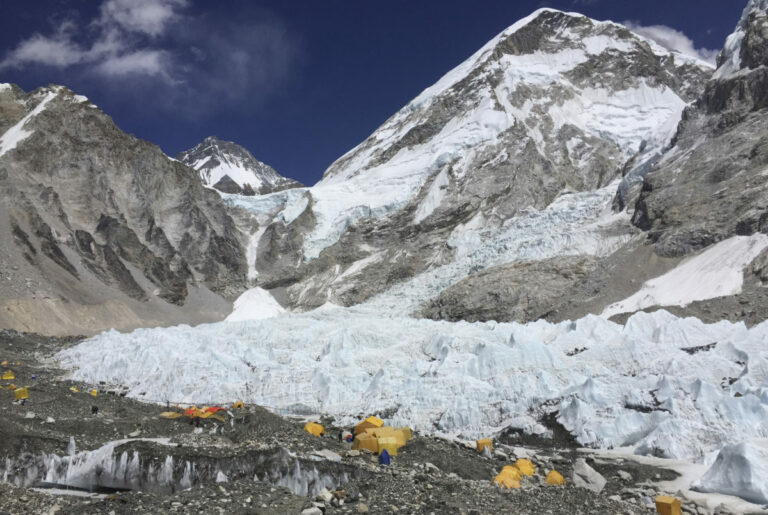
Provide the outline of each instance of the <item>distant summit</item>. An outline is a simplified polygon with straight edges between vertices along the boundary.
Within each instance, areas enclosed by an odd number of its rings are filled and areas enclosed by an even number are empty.
[[[247,195],[264,194],[304,186],[297,181],[281,176],[271,167],[256,159],[244,148],[232,142],[219,140],[216,136],[210,136],[193,148],[179,154],[177,159],[197,171],[205,185],[226,193]]]

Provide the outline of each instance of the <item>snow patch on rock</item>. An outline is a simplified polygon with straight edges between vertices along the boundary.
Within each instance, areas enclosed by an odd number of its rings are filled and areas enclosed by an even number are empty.
[[[278,316],[286,312],[286,311],[274,298],[268,291],[258,287],[246,291],[234,302],[233,311],[225,320],[229,322],[235,322],[247,320],[260,320]]]
[[[26,124],[32,119],[42,112],[50,101],[57,96],[58,92],[56,89],[48,92],[39,104],[29,113],[17,123],[6,131],[0,138],[0,157],[9,151],[17,147],[18,144],[33,134],[34,131],[26,129]]]
[[[653,306],[685,306],[693,302],[737,294],[742,291],[744,268],[764,250],[768,247],[768,236],[758,233],[751,236],[735,236],[711,246],[696,256],[686,259],[674,269],[661,276],[646,282],[639,291],[626,299],[610,305],[603,311],[602,316],[608,318],[618,313],[634,312]]]

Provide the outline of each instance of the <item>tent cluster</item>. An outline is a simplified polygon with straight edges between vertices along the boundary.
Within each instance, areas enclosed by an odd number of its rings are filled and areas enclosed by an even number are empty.
[[[87,393],[93,397],[97,397],[98,395],[98,389],[92,389],[87,392]],[[69,390],[75,393],[79,393],[81,391],[75,386],[73,386],[69,388]]]
[[[499,474],[495,476],[490,484],[509,489],[515,489],[520,488],[520,481],[526,477],[530,477],[535,473],[535,469],[533,465],[529,460],[520,458],[512,465],[504,466]],[[551,485],[564,485],[565,481],[562,475],[554,470],[552,470],[547,473],[545,480],[546,484]]]
[[[218,412],[227,411],[223,408],[218,406],[205,406],[202,408],[198,408],[194,406],[183,412],[183,415],[193,419],[197,418],[204,419],[212,418],[224,422],[224,415]]]
[[[182,411],[183,408],[174,404],[174,408],[180,411],[166,411],[159,414],[159,418],[171,419],[175,419],[187,416],[192,421],[198,419],[212,419],[224,422],[225,420],[224,413],[226,409],[219,406],[203,406],[201,409],[196,406],[192,406]],[[246,405],[241,401],[235,401],[232,405],[232,410],[240,409],[244,409]]]
[[[27,387],[18,387],[14,384],[7,384],[5,388],[13,391],[14,401],[23,401],[29,398],[29,393]],[[1,380],[7,381],[11,381],[17,378],[12,370],[8,369],[0,377]],[[2,364],[4,366],[8,364],[8,361],[3,361]],[[20,361],[15,364],[20,365]]]
[[[380,454],[386,450],[388,456],[396,456],[399,448],[404,446],[407,441],[411,439],[412,435],[410,428],[406,427],[394,428],[390,426],[385,426],[382,420],[374,416],[370,416],[355,426],[354,431],[353,449],[358,450],[364,449],[376,454]]]

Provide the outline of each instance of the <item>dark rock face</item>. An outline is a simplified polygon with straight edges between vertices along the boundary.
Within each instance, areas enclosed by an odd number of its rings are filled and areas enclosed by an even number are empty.
[[[740,26],[745,35],[740,49],[729,49],[740,54],[742,69],[737,73],[725,73],[726,61],[721,54],[721,68],[700,97],[685,113],[674,145],[647,176],[633,216],[633,223],[648,232],[658,254],[666,256],[682,256],[734,235],[748,235],[757,232],[768,232],[768,184],[765,173],[768,163],[768,69],[760,66],[765,58],[766,14],[762,8],[752,11],[748,9]]]
[[[39,287],[49,295],[77,303],[80,296],[105,286],[140,302],[155,296],[171,304],[184,305],[191,286],[203,286],[230,299],[245,288],[246,264],[240,235],[217,194],[203,187],[193,170],[166,157],[157,147],[121,132],[107,115],[63,87],[53,86],[25,94],[15,87],[0,90],[0,126],[14,126],[44,101],[45,106],[22,126],[29,135],[0,157],[0,167],[5,172],[0,180],[1,221],[14,236],[15,246],[8,252],[20,254],[39,270]],[[59,284],[68,275],[66,288]]]
[[[224,175],[217,183],[213,185],[214,188],[225,193],[235,194],[239,194],[243,192],[244,188],[241,187],[227,175]],[[250,188],[249,184],[245,185]],[[253,191],[251,187],[251,191]]]
[[[519,262],[493,267],[472,275],[445,290],[420,311],[419,315],[427,318],[453,321],[464,320],[471,322],[493,320],[499,322],[525,322],[542,318],[549,318],[551,309],[559,303],[564,292],[578,282],[582,282],[595,267],[594,258],[580,256],[529,262]]]
[[[768,65],[768,15],[763,11],[756,9],[748,14],[746,29],[746,33],[743,41],[740,55],[742,64],[746,68],[753,69],[763,66]]]

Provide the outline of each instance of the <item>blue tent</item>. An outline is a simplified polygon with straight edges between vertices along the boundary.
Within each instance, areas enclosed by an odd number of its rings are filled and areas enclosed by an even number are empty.
[[[390,456],[386,449],[383,449],[379,455],[379,463],[380,465],[389,466],[390,464]]]

